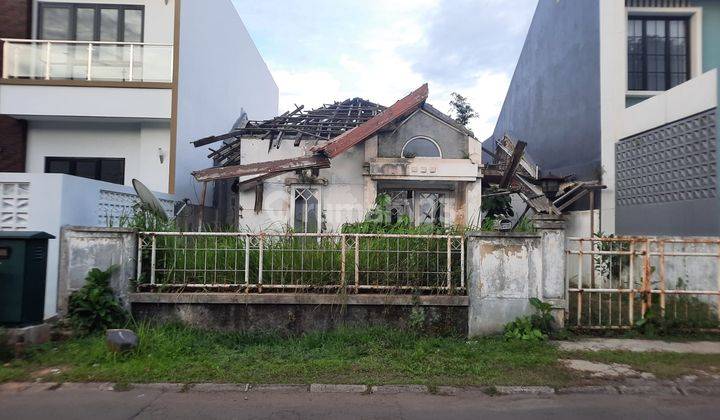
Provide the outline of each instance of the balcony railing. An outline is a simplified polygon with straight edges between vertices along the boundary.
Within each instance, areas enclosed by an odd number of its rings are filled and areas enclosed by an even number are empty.
[[[113,42],[59,41],[11,39],[3,39],[3,60],[2,79],[111,81],[128,82],[161,82],[168,83],[172,81],[173,67],[173,45],[162,44]]]

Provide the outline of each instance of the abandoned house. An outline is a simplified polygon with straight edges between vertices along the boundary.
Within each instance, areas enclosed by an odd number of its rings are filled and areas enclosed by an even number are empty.
[[[290,229],[296,232],[337,232],[344,223],[360,221],[374,206],[378,194],[385,193],[391,197],[390,212],[393,221],[406,215],[414,224],[463,225],[479,223],[481,198],[481,146],[470,131],[427,103],[428,87],[424,85],[388,108],[360,98],[349,99],[306,111],[301,107],[266,121],[242,121],[229,133],[194,141],[196,147],[211,145],[210,157],[217,163],[215,167],[195,172],[195,178],[206,186],[209,181],[228,180],[215,187],[216,206],[230,208],[237,216],[236,225],[253,231]]]

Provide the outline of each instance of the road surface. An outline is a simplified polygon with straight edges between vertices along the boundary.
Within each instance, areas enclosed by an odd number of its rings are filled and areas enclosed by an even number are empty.
[[[368,394],[331,394],[300,392],[232,392],[166,391],[150,388],[136,388],[122,392],[63,386],[55,390],[28,390],[17,392],[0,392],[0,419],[52,419],[163,419],[336,419],[351,418],[374,419],[533,419],[639,419],[720,419],[720,398],[711,396],[585,395],[510,396],[492,397],[477,393],[457,396],[443,396],[423,394],[372,395]]]

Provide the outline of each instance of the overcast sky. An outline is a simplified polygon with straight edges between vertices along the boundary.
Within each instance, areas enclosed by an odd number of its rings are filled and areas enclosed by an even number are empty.
[[[468,97],[480,116],[470,124],[479,140],[488,137],[492,132],[535,8],[537,0],[306,0],[301,2],[288,0],[234,0],[244,22],[271,71],[280,90],[280,112],[290,109],[294,103],[311,108],[330,102],[358,96],[388,106],[426,81],[430,87],[430,103],[445,113],[449,111],[449,96],[454,90]]]

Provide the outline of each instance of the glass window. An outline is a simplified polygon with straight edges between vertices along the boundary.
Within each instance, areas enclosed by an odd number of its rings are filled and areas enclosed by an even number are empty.
[[[402,153],[402,158],[428,157],[437,158],[441,158],[441,153],[437,144],[428,138],[422,137],[418,137],[407,142],[403,148]]]
[[[64,6],[46,6],[42,8],[42,21],[40,37],[42,39],[53,40],[69,40],[73,39],[70,29],[71,15],[71,8]]]
[[[95,32],[94,34],[95,22],[95,8],[78,8],[76,14],[76,40],[83,41],[90,41],[94,40]]]
[[[124,42],[142,42],[142,21],[143,15],[142,10],[136,9],[129,9],[124,11]]]
[[[60,173],[119,184],[124,184],[124,159],[120,158],[84,158],[62,157],[46,157],[45,173]]]
[[[307,233],[315,233],[319,232],[320,225],[319,221],[320,215],[319,194],[319,190],[316,188],[298,187],[293,190],[293,203],[294,207],[293,214],[293,227],[296,232]]]
[[[681,18],[633,18],[628,21],[628,90],[640,90],[663,91],[674,87],[689,80],[688,37],[688,20]]]
[[[100,37],[99,41],[119,41],[118,33],[119,19],[119,9],[102,8],[100,14]]]
[[[118,42],[143,42],[143,31],[144,7],[133,5],[111,5],[84,3],[73,4],[65,3],[61,4],[55,3],[39,2],[39,23],[38,39]]]

